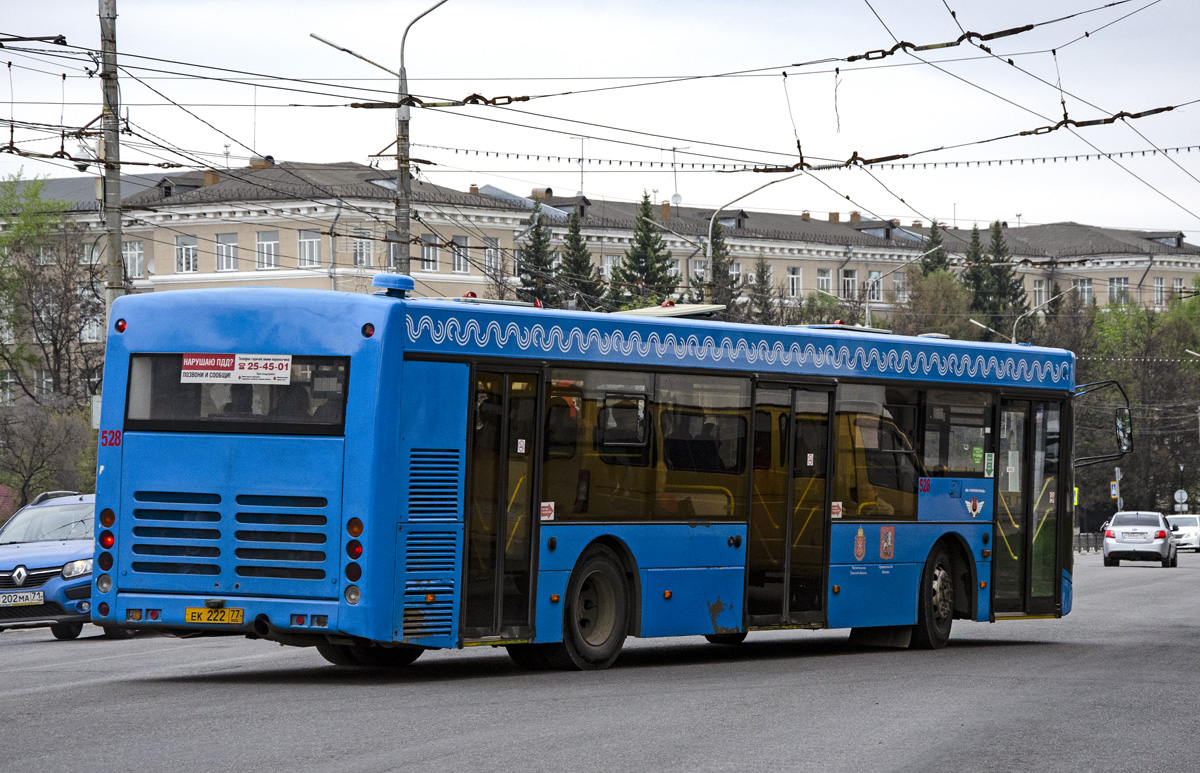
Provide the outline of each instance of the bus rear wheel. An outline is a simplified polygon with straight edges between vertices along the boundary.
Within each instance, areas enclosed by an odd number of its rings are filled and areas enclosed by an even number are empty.
[[[725,645],[738,645],[744,642],[747,636],[747,632],[742,632],[715,634],[709,634],[705,635],[705,639],[712,644]]]
[[[609,547],[595,544],[587,550],[579,560],[568,584],[564,614],[564,634],[561,648],[546,652],[550,663],[580,670],[597,670],[609,667],[619,655],[627,634],[629,613],[629,591],[618,557]]]
[[[421,655],[423,648],[406,646],[388,648],[326,643],[316,645],[317,652],[330,663],[339,666],[382,668],[397,668],[409,665]]]
[[[949,554],[944,545],[937,545],[928,558],[922,573],[919,589],[917,619],[912,638],[912,647],[919,649],[939,649],[946,645],[950,635],[954,611],[954,582]]]
[[[72,640],[76,638],[82,633],[83,623],[62,623],[60,624],[53,624],[50,626],[51,632],[55,639],[60,640]]]

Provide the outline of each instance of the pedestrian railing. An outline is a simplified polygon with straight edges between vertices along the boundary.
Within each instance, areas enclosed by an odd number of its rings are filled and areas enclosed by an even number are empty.
[[[1074,551],[1079,553],[1090,552],[1101,552],[1103,549],[1103,544],[1104,536],[1102,532],[1094,532],[1092,533],[1078,533],[1074,535]]]

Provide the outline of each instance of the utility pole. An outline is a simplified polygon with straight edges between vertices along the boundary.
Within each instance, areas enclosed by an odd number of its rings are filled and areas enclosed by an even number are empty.
[[[115,24],[117,15],[116,0],[99,0],[99,14],[101,29],[103,104],[103,210],[108,239],[105,297],[106,323],[111,311],[113,303],[124,291],[124,277],[122,247],[119,145],[119,96],[117,78],[117,57]],[[104,329],[107,336],[107,323]]]

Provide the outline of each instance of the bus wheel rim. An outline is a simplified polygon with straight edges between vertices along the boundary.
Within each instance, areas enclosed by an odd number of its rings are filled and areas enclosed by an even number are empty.
[[[592,647],[599,647],[609,640],[616,626],[616,593],[611,579],[602,571],[596,570],[589,573],[580,584],[575,606],[575,616],[576,628],[585,642]]]

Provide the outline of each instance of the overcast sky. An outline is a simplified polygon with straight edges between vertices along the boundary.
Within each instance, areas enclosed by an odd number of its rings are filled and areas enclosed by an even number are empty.
[[[411,132],[423,179],[452,188],[491,184],[525,195],[536,186],[571,195],[580,189],[580,144],[585,195],[635,201],[645,189],[660,201],[678,192],[686,206],[718,206],[782,175],[692,169],[689,164],[795,164],[797,139],[812,164],[908,153],[918,168],[832,169],[784,180],[737,203],[740,208],[845,213],[956,224],[1080,222],[1114,227],[1182,230],[1200,244],[1200,148],[1161,155],[1151,151],[1199,144],[1200,101],[1199,6],[1194,0],[1130,0],[1103,8],[1103,0],[870,0],[754,2],[588,0],[584,2],[450,0],[412,27],[405,53],[410,92],[427,99],[539,96],[507,107],[470,106],[413,110]],[[394,99],[396,78],[310,37],[319,35],[396,70],[403,27],[434,2],[117,0],[122,99],[138,137],[123,136],[123,159],[223,165],[226,144],[233,164],[244,164],[252,149],[280,160],[365,163],[395,140],[395,111],[348,108],[349,102]],[[72,58],[2,50],[0,61],[11,62],[0,118],[79,127],[100,114],[101,87],[76,49],[24,44],[71,54]],[[0,34],[26,36],[63,34],[73,46],[100,47],[96,0],[4,0]],[[987,42],[995,58],[970,44],[846,63],[848,57],[890,49],[899,40],[921,45],[954,41],[964,30],[985,34],[1073,15],[1081,15]],[[72,166],[0,154],[0,172],[61,176],[78,174]],[[1063,99],[1071,119],[1081,121],[1184,104],[1173,111],[1108,125],[1043,132],[1063,118]],[[15,138],[23,149],[54,153],[59,137],[18,127]],[[651,81],[749,70],[752,74],[613,89]],[[197,65],[276,76],[257,79]],[[184,157],[151,145],[148,141],[187,151]]]

